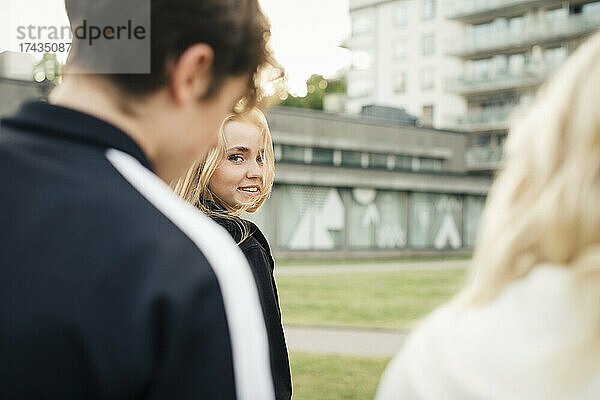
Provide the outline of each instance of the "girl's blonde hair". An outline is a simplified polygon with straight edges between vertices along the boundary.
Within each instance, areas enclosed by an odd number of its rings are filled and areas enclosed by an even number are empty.
[[[235,218],[246,212],[255,212],[271,194],[274,178],[274,154],[271,136],[267,121],[264,115],[260,110],[254,108],[242,114],[232,114],[226,117],[222,123],[218,133],[218,144],[210,149],[203,158],[195,162],[188,170],[186,174],[171,184],[176,194],[208,215],[226,218],[239,223],[239,218]],[[253,124],[258,127],[263,137],[264,148],[263,161],[263,173],[260,191],[259,195],[254,197],[247,203],[242,204],[234,208],[229,207],[210,190],[209,183],[215,171],[225,159],[228,146],[224,132],[226,124],[234,121]],[[249,235],[244,224],[240,224],[242,231],[242,241]],[[223,207],[222,211],[216,210],[209,205],[210,200]]]
[[[461,295],[466,304],[480,304],[492,299],[510,282],[526,275],[538,264],[549,263],[575,270],[579,276],[600,276],[600,34],[596,34],[581,46],[559,71],[553,80],[542,89],[531,112],[511,129],[505,148],[505,166],[497,178],[489,194],[473,259],[471,280]],[[600,286],[594,289],[600,295]]]

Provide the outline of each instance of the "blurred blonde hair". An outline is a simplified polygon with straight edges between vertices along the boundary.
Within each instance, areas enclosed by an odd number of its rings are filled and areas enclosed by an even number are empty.
[[[241,114],[232,114],[226,117],[222,123],[218,133],[218,144],[210,149],[203,158],[195,162],[182,177],[171,183],[176,194],[208,215],[217,216],[237,221],[236,217],[246,212],[255,212],[271,194],[274,178],[274,154],[271,136],[267,121],[263,113],[256,108]],[[263,163],[263,176],[259,195],[254,197],[247,203],[242,204],[235,208],[229,207],[209,189],[209,183],[215,171],[225,159],[228,146],[225,135],[225,128],[226,124],[234,121],[253,124],[258,127],[263,139],[264,146]],[[214,201],[224,208],[223,212],[216,211],[208,207],[206,201]],[[245,232],[241,235],[245,239],[248,233],[245,229],[241,228]]]
[[[600,276],[600,34],[596,34],[579,48],[538,95],[535,105],[529,114],[512,128],[505,147],[505,166],[497,178],[489,194],[486,207],[482,216],[477,244],[472,263],[472,277],[460,298],[467,305],[481,304],[494,298],[510,282],[526,275],[538,264],[549,263],[573,269],[589,289],[589,278]],[[594,280],[593,291],[600,296],[600,283]]]

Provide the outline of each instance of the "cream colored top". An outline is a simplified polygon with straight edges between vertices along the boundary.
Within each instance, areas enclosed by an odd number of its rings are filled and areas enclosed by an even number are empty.
[[[600,315],[583,306],[581,288],[574,284],[573,274],[568,269],[547,265],[536,267],[525,277],[508,285],[497,298],[479,308],[460,308],[455,301],[441,307],[429,316],[407,340],[403,348],[388,366],[381,380],[376,399],[463,400],[477,399],[512,400],[544,400],[553,399],[576,400],[600,400],[600,357],[590,344],[599,342],[589,338],[594,334]]]

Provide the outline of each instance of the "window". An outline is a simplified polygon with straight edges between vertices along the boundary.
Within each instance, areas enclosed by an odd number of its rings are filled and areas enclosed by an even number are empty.
[[[343,150],[342,153],[342,166],[356,167],[360,167],[361,165],[361,152]]]
[[[358,15],[352,19],[352,36],[358,36],[367,33],[371,32],[372,28],[372,16],[369,14],[361,14],[363,15]]]
[[[506,74],[506,73],[508,69],[508,59],[506,55],[497,55],[493,57],[494,73],[497,75],[501,75]]]
[[[475,60],[471,62],[472,78],[475,80],[480,80],[488,78],[490,76],[491,68],[491,59],[483,59],[479,60]]]
[[[434,171],[434,159],[430,158],[421,157],[420,160],[420,170],[430,172]]]
[[[514,36],[518,36],[522,34],[524,29],[524,17],[522,16],[518,16],[520,17],[516,17],[509,19],[509,31],[510,35]]]
[[[406,3],[403,2],[396,5],[393,12],[393,21],[395,26],[400,27],[406,26],[407,22],[407,10]]]
[[[551,66],[555,66],[560,64],[566,59],[567,55],[567,51],[565,47],[559,47],[555,48],[546,49],[544,53],[544,58],[547,64]]]
[[[281,145],[281,160],[284,162],[304,162],[305,150],[303,146],[285,145]]]
[[[434,88],[435,84],[435,80],[434,71],[433,67],[429,67],[424,69],[421,71],[421,88],[424,90],[430,90]]]
[[[313,148],[312,159],[313,164],[328,165],[334,164],[334,150],[325,148]]]
[[[587,15],[594,14],[598,15],[600,12],[600,0],[596,2],[589,3],[583,5],[583,11],[582,9],[583,14]]]
[[[556,9],[550,10],[546,10],[544,15],[547,23],[558,22],[556,21],[564,20],[568,18],[569,12],[568,8],[558,8]]]
[[[369,155],[369,159],[371,167],[381,169],[386,169],[388,164],[388,156],[385,154],[372,153],[370,154]]]
[[[397,60],[405,60],[407,57],[407,40],[404,38],[398,38],[393,44],[393,51],[394,59]]]
[[[523,54],[514,54],[509,57],[509,69],[512,74],[518,74],[524,71],[526,59],[525,61],[525,55]]]
[[[393,79],[393,92],[397,94],[401,94],[406,93],[407,89],[407,76],[406,72],[400,72],[395,75]]]
[[[431,126],[433,125],[434,117],[434,105],[424,105],[422,108],[422,118],[423,125],[427,126]]]
[[[395,165],[395,169],[400,170],[407,170],[411,169],[412,165],[412,158],[411,156],[403,155],[398,155],[396,156]]]
[[[431,34],[425,34],[422,39],[422,55],[424,56],[428,56],[434,54],[435,50],[435,36],[432,32]]]
[[[429,20],[435,18],[436,11],[435,6],[435,0],[423,0],[423,7],[422,12],[423,20]]]

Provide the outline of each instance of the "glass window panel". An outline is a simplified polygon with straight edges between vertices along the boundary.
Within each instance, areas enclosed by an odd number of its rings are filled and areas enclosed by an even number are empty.
[[[384,191],[358,188],[351,191],[352,200],[349,208],[348,237],[349,246],[355,248],[402,248],[406,246],[406,228],[407,194],[402,192]]]
[[[434,71],[433,67],[427,67],[429,68],[424,68],[421,72],[421,87],[424,91],[425,90],[433,89],[435,85],[435,78]]]
[[[313,148],[312,157],[312,164],[329,165],[333,165],[334,157],[334,150],[325,148]]]
[[[430,172],[434,171],[435,167],[434,162],[435,160],[431,158],[427,158],[423,157],[420,160],[420,170]]]
[[[361,152],[343,150],[342,153],[342,166],[360,167],[361,165]]]
[[[598,2],[594,2],[583,5],[582,13],[587,15],[594,14],[600,14],[600,1],[596,1]]]
[[[352,32],[353,36],[357,36],[371,32],[373,23],[373,17],[369,14],[365,14],[361,15],[358,15],[352,18]]]
[[[278,245],[283,248],[294,250],[325,249],[334,249],[342,246],[345,223],[345,208],[339,190],[334,188],[303,186],[282,185],[276,193],[278,207],[277,214],[278,236]]]
[[[394,25],[398,27],[401,27],[406,26],[407,22],[407,10],[406,3],[399,3],[394,7],[393,16]]]
[[[399,72],[401,73],[397,73],[394,77],[393,85],[393,89],[394,93],[399,94],[405,93],[407,89],[407,74],[404,72]]]
[[[418,249],[431,248],[440,250],[443,249],[458,249],[462,247],[462,228],[461,224],[462,202],[460,196],[422,193],[414,193],[411,195],[409,215],[409,247]]]
[[[401,155],[397,155],[396,157],[395,164],[395,168],[398,170],[410,170],[412,167],[412,156]]]
[[[477,234],[481,216],[485,203],[485,196],[466,196],[465,201],[465,247],[472,248],[475,246]]]
[[[387,154],[371,153],[369,156],[369,162],[371,167],[381,169],[387,169]]]
[[[407,39],[403,38],[398,38],[393,44],[393,51],[394,59],[397,60],[405,60],[407,57]]]
[[[435,50],[435,35],[433,34],[425,34],[422,39],[422,53],[425,57],[426,56],[434,54]]]
[[[436,11],[435,6],[435,0],[423,0],[423,20],[429,20],[434,18],[435,16]]]
[[[304,162],[305,153],[305,149],[303,146],[287,145],[281,145],[281,152],[282,156],[281,161],[284,162]]]

